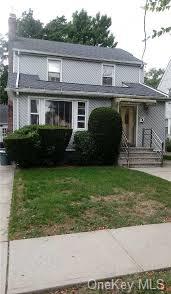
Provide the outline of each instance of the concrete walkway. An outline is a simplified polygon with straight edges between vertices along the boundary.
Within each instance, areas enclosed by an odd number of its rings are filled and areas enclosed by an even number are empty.
[[[136,170],[144,172],[149,174],[152,175],[159,177],[166,180],[171,181],[171,161],[170,163],[165,165],[162,167],[153,167],[137,168],[133,168]]]
[[[66,286],[78,283],[86,282],[92,279],[99,279],[110,278],[132,273],[167,268],[171,267],[171,223],[149,225],[123,228],[112,230],[103,230],[99,231],[55,236],[31,239],[19,240],[11,241],[9,247],[9,255],[8,294],[24,293],[43,290],[44,289],[52,289],[59,286]]]
[[[9,217],[12,192],[13,182],[14,168],[10,166],[0,166],[0,293],[5,294],[6,280],[7,263],[8,249],[8,223]]]

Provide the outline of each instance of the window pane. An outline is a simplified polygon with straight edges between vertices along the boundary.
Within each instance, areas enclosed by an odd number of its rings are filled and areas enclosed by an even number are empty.
[[[60,82],[60,73],[50,72],[48,74],[48,81],[55,81]]]
[[[106,77],[112,77],[113,75],[113,66],[108,66],[104,65],[103,68],[103,76]]]
[[[85,108],[78,108],[78,115],[85,115]]]
[[[85,121],[85,116],[78,116],[78,121]]]
[[[48,71],[51,72],[58,72],[59,74],[61,66],[61,62],[60,61],[52,60],[48,60]]]
[[[85,128],[85,122],[78,122],[78,128]]]
[[[103,85],[112,85],[112,78],[110,77],[103,77]]]
[[[71,127],[72,125],[72,102],[56,101],[46,101],[45,106],[45,123],[47,124],[66,127]]]
[[[35,114],[31,114],[31,124],[35,124],[38,125],[39,123],[39,115]]]
[[[38,113],[39,101],[40,100],[31,100],[31,113]]]

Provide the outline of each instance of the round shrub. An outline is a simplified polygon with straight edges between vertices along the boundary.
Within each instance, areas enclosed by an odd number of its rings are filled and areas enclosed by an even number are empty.
[[[93,138],[89,131],[79,131],[75,133],[74,138],[75,149],[77,156],[77,163],[83,165],[89,165],[94,163],[95,154],[96,152],[95,147],[95,143]]]
[[[43,165],[55,165],[61,163],[62,161],[63,163],[65,150],[69,143],[72,133],[72,129],[63,128],[54,126],[50,126],[47,125],[43,126],[39,126],[38,131],[39,136],[40,140],[41,152],[40,156]]]
[[[112,164],[117,163],[119,153],[122,134],[122,121],[119,113],[111,108],[105,107],[101,107],[93,110],[90,115],[88,125],[89,131],[92,135],[95,141],[96,149],[96,159],[102,164]]]

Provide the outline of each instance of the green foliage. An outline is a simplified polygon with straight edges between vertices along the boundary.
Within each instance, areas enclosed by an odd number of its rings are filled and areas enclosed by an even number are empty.
[[[160,69],[151,68],[153,69],[151,69],[147,72],[145,74],[144,82],[149,86],[154,87],[152,88],[157,88],[159,84],[164,73],[164,69],[158,68]]]
[[[167,152],[171,152],[171,139],[167,138],[166,141],[166,150]]]
[[[31,9],[28,10],[30,11],[24,11],[21,18],[17,19],[17,35],[20,36],[28,38],[37,38],[41,39],[43,36],[43,24],[39,21],[41,20],[36,20],[33,16],[33,10]]]
[[[147,0],[147,4],[145,8],[147,10],[154,12],[163,12],[170,9],[171,5],[171,0]],[[160,27],[162,28],[158,31],[154,29],[153,32],[152,38],[159,37],[164,34],[167,33],[171,32],[171,26],[167,26],[169,27]]]
[[[60,17],[55,17],[57,18],[51,21],[45,26],[44,31],[44,38],[50,40],[58,41],[62,41],[64,42],[68,40],[68,26],[67,21],[64,15]]]
[[[105,164],[112,164],[117,163],[120,147],[121,138],[122,134],[122,123],[121,118],[118,112],[117,112],[111,108],[104,107],[100,107],[93,110],[90,115],[88,125],[89,127],[89,131],[92,135],[95,141],[96,151],[96,160],[100,162],[98,163]]]
[[[0,103],[8,104],[7,103],[8,99],[7,92],[6,93],[5,89],[7,85],[8,73],[8,66],[6,65],[2,65],[0,68]]]
[[[78,156],[77,161],[79,164],[84,165],[90,165],[94,163],[94,160],[96,152],[95,142],[90,132],[86,131],[78,131],[77,133],[76,131],[74,138],[75,150]]]
[[[64,158],[64,153],[66,148],[69,143],[70,138],[72,133],[72,129],[61,128],[57,127],[44,126],[38,128],[39,137],[40,139],[41,151],[40,158],[41,156],[41,161],[43,165],[56,165],[59,163],[63,162]]]
[[[4,139],[5,147],[7,151],[8,155],[11,160],[16,162],[19,166],[23,167],[27,167],[39,165],[55,165],[63,161],[64,156],[64,152],[69,142],[72,133],[72,129],[67,129],[55,127],[47,126],[38,126],[33,125],[29,126],[26,126],[10,134]]]

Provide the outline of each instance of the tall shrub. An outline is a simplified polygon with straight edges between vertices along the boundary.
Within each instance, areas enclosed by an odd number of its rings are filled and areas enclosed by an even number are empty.
[[[88,125],[89,131],[92,135],[94,139],[96,147],[96,159],[102,164],[112,164],[117,163],[119,153],[122,134],[122,123],[121,118],[118,112],[117,112],[111,108],[105,107],[101,107],[93,110],[90,115]]]

